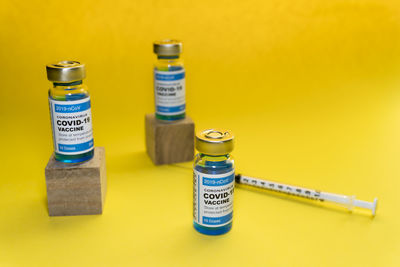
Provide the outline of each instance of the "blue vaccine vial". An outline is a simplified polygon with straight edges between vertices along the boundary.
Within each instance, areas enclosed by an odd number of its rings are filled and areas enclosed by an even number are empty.
[[[48,80],[52,82],[53,86],[49,89],[48,94],[55,156],[56,160],[66,163],[76,163],[86,161],[92,158],[94,154],[94,148],[92,124],[91,105],[89,91],[82,81],[85,77],[85,65],[76,61],[63,61],[55,63],[46,66]]]
[[[185,98],[185,71],[182,59],[181,60],[182,46],[182,42],[175,40],[163,40],[154,42],[153,46],[153,50],[157,57],[154,68],[154,83],[155,105],[156,110],[155,115],[157,119],[166,122],[171,122],[185,118],[186,103]]]
[[[226,233],[232,228],[234,190],[235,181],[234,162],[230,154],[234,146],[234,136],[230,131],[219,129],[209,129],[201,132],[196,135],[196,148],[199,153],[195,156],[193,179],[193,221],[194,227],[198,232],[208,235],[218,235]]]

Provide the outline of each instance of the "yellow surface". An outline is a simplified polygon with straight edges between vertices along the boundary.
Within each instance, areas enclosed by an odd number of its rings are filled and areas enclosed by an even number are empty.
[[[0,234],[0,266],[400,266],[400,163],[400,5],[398,0],[333,0],[167,1],[20,1],[2,0],[0,4],[0,119],[1,123]],[[356,194],[358,198],[369,201],[379,196],[378,215],[373,220],[363,210],[350,214],[344,210],[265,192],[243,189],[236,189],[234,225],[230,233],[216,238],[199,234],[192,228],[192,176],[190,163],[155,167],[146,155],[144,145],[144,114],[153,111],[152,66],[153,62],[152,41],[166,36],[184,40],[187,75],[187,96],[188,114],[195,120],[197,129],[213,127],[229,128],[236,134],[237,145],[234,151],[238,171],[242,173],[344,194]],[[76,59],[87,63],[87,84],[91,90],[95,145],[106,147],[108,190],[104,215],[50,218],[47,213],[44,168],[52,151],[51,133],[48,110],[45,64],[61,59]]]

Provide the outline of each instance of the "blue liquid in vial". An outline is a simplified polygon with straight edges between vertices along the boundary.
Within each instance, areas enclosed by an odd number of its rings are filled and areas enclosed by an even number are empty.
[[[61,162],[68,163],[78,163],[86,161],[92,159],[94,155],[94,147],[89,151],[81,154],[73,155],[66,155],[55,152],[54,151],[56,160]],[[86,98],[89,96],[83,93],[79,93],[77,94],[73,94],[65,95],[65,101],[74,101]],[[59,99],[51,98],[55,100],[61,100]]]
[[[233,170],[233,166],[232,162],[225,160],[221,160],[223,161],[205,161],[205,166],[197,165],[195,166],[195,170],[206,174],[222,174],[231,172]],[[194,228],[199,232],[203,234],[210,235],[219,235],[224,234],[230,231],[232,227],[232,222],[226,225],[219,227],[207,227],[197,224],[194,220],[193,222]]]
[[[164,115],[158,114],[156,111],[155,115],[157,119],[164,121],[168,121],[170,122],[180,120],[185,118],[185,112],[177,115]],[[168,69],[168,71],[178,71],[183,69],[183,67],[179,66],[169,66]],[[158,70],[157,68],[154,69]]]

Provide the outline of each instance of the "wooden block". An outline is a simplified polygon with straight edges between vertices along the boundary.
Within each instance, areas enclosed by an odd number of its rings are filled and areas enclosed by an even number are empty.
[[[174,122],[163,122],[156,119],[154,114],[146,114],[145,117],[146,145],[147,153],[155,165],[177,163],[181,162],[192,161],[194,156],[194,123],[190,117],[186,116],[185,119]]]
[[[101,214],[103,209],[106,191],[106,178],[105,151],[104,147],[95,147],[94,156],[91,160],[81,163],[69,164],[56,161],[53,153],[45,169],[45,173],[47,189],[48,209],[50,216],[79,215]]]

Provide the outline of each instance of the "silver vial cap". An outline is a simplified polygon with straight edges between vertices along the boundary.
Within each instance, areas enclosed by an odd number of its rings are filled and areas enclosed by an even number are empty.
[[[177,40],[161,40],[153,43],[153,52],[160,56],[170,56],[179,55],[182,51],[182,42]]]
[[[60,61],[60,62],[49,64],[46,67],[48,80],[54,82],[70,82],[82,80],[86,77],[85,66],[85,65],[77,61]]]

